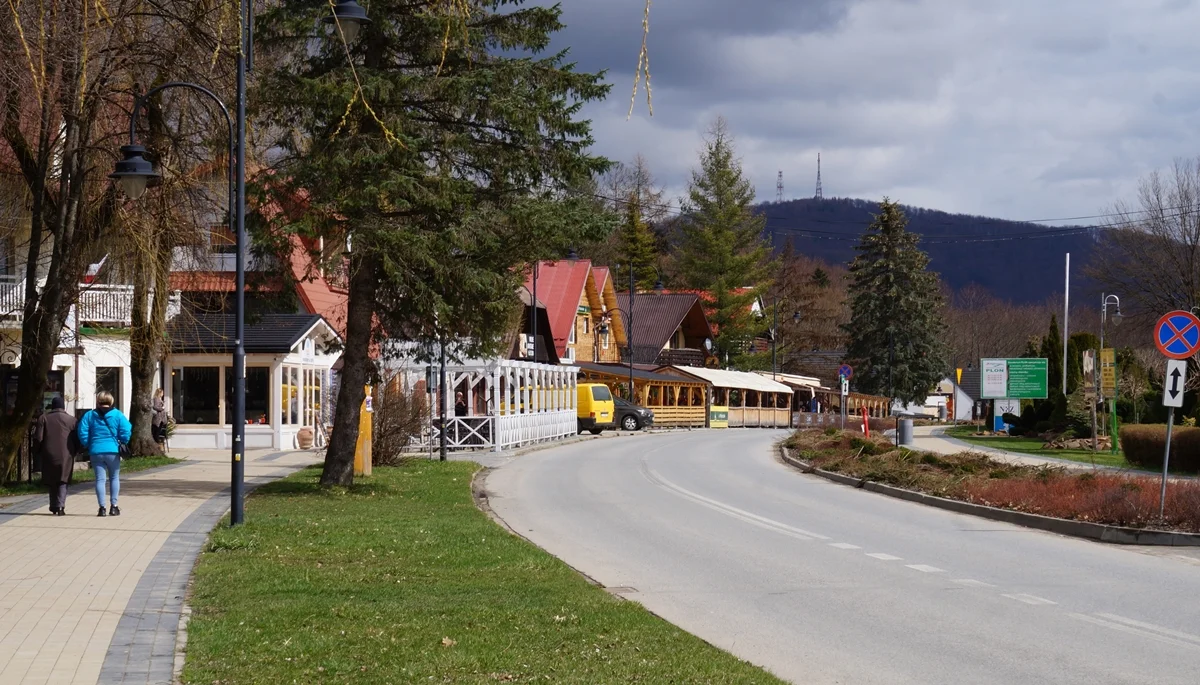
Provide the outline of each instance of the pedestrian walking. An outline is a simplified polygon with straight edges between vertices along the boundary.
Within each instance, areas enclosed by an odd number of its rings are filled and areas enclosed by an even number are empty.
[[[153,406],[152,425],[151,426],[153,439],[165,453],[165,445],[167,438],[167,434],[168,416],[165,405],[164,392],[162,388],[158,388],[155,392],[153,402]]]
[[[78,433],[80,444],[88,452],[95,475],[96,494],[99,505],[98,517],[119,516],[121,512],[118,505],[120,460],[123,453],[127,453],[132,427],[127,418],[117,409],[113,407],[113,396],[106,391],[96,395],[96,409],[88,411],[79,422]],[[106,483],[109,491],[111,506],[106,509]]]
[[[56,396],[52,399],[50,411],[42,415],[37,422],[34,439],[42,462],[41,470],[43,483],[48,488],[50,510],[54,516],[64,516],[67,491],[74,469],[74,458],[79,449],[79,443],[76,433],[76,419],[66,412],[63,397]]]

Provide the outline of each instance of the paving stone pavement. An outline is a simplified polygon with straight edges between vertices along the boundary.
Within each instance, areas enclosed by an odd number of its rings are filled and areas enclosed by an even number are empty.
[[[189,451],[183,463],[122,478],[120,501],[122,517],[96,517],[97,503],[90,483],[72,487],[65,518],[50,516],[46,496],[36,496],[0,509],[0,664],[0,683],[6,685],[152,683],[172,683],[176,665],[176,646],[188,578],[208,533],[229,508],[229,453],[224,451]],[[314,452],[268,452],[248,452],[245,470],[247,488],[281,477],[320,459]]]

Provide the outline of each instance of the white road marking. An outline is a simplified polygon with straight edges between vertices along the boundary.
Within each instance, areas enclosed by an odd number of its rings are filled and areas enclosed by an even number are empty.
[[[693,492],[668,481],[650,468],[643,461],[642,468],[643,472],[650,481],[681,496],[714,510],[755,525],[801,540],[829,540],[829,537],[788,525],[729,505]]]
[[[903,558],[884,553],[868,553],[865,555],[879,560],[888,561],[902,560]]]
[[[952,579],[952,582],[970,587],[985,588],[992,588],[996,587],[995,585],[973,579],[965,578],[960,579]]]
[[[1109,620],[1187,641],[1200,645],[1200,636],[1195,635],[1132,619],[1109,613],[1098,613],[1095,615]]]
[[[944,573],[945,570],[932,566],[919,564],[905,566],[908,568],[927,573]]]
[[[828,543],[833,547],[848,550],[860,549],[862,547],[848,543]]]
[[[1020,593],[1016,594],[1004,594],[1001,596],[1032,605],[1053,605],[1057,604],[1056,602],[1040,597],[1028,594]]]
[[[1157,633],[1114,622],[1083,614],[1073,613],[1069,615],[1073,618],[1117,631],[1136,635],[1163,643],[1179,646],[1195,648],[1197,644],[1174,639]]]

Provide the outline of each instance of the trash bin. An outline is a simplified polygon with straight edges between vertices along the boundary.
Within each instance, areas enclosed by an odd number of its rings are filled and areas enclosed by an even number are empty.
[[[938,405],[938,418],[939,422],[945,422],[947,419],[947,408],[945,404]]]
[[[898,431],[899,435],[898,442],[900,446],[911,446],[913,443],[913,419],[909,418],[901,418],[898,422]]]

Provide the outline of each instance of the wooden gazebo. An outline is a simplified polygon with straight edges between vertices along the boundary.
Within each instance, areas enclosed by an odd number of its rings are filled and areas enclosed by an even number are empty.
[[[792,388],[754,373],[694,367],[672,366],[659,370],[706,382],[712,386],[710,405],[715,412],[720,408],[728,408],[728,427],[787,427],[791,425],[791,404],[793,393]]]

